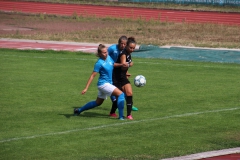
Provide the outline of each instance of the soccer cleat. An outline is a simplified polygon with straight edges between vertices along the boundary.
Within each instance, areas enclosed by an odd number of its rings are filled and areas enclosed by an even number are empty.
[[[80,109],[76,108],[74,110],[74,115],[76,116],[80,114],[79,110]]]
[[[117,114],[116,113],[112,113],[112,115],[110,112],[109,116],[112,117],[117,117]]]
[[[119,117],[119,120],[124,120],[124,117]]]
[[[134,106],[132,106],[132,111],[138,111],[138,108]]]
[[[132,120],[133,120],[133,119],[132,115],[129,115],[128,117],[127,115],[127,119]]]

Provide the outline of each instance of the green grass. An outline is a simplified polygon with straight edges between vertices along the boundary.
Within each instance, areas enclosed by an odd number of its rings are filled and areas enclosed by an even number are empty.
[[[240,94],[239,90],[240,84],[240,64],[214,63],[206,63],[157,59],[134,58],[134,67],[130,68],[131,80],[138,74],[144,75],[147,80],[146,86],[141,88],[133,87],[134,97],[134,106],[138,107],[139,111],[133,112],[134,121],[127,120],[123,121],[107,117],[112,103],[109,98],[100,107],[84,112],[79,116],[72,116],[73,108],[80,106],[97,97],[96,78],[85,95],[80,94],[90,75],[97,58],[93,55],[76,52],[32,51],[25,51],[0,49],[0,109],[0,159],[95,159],[121,160],[126,159],[159,159],[221,149],[240,147]]]

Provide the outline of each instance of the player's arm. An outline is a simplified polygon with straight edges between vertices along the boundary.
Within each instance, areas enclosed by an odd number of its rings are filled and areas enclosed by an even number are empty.
[[[129,64],[129,67],[132,67],[133,66],[133,62],[132,60]]]
[[[90,85],[94,78],[97,74],[98,73],[93,71],[89,78],[87,83],[83,91],[82,90],[82,94],[85,94],[87,91]]]
[[[121,63],[114,63],[114,67],[116,68],[123,67],[128,67],[128,63],[127,62],[123,64]]]
[[[122,56],[121,54],[120,60],[121,64],[127,64],[127,66],[126,67],[122,67],[122,70],[127,70],[127,69],[129,66],[128,62],[126,62],[126,55],[124,53]]]

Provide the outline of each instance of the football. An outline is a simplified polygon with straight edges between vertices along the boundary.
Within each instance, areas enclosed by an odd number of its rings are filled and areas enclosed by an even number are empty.
[[[146,85],[146,78],[142,75],[137,75],[134,79],[134,85],[137,87],[142,87]]]

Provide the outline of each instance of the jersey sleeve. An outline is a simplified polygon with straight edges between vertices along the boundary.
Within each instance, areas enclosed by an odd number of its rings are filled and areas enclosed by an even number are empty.
[[[100,61],[97,61],[94,66],[94,67],[93,71],[96,72],[98,72],[98,74],[101,68],[101,64]]]

